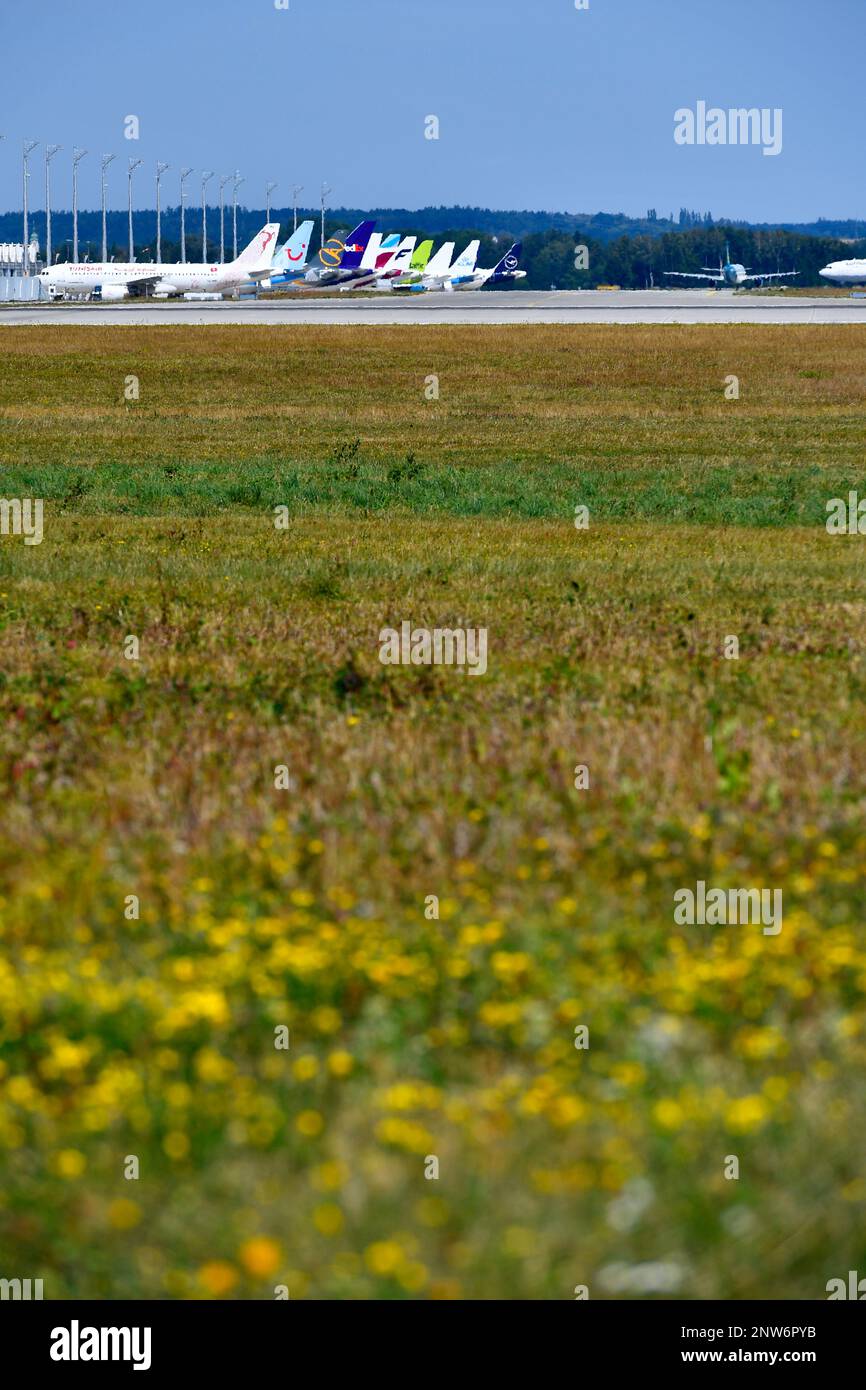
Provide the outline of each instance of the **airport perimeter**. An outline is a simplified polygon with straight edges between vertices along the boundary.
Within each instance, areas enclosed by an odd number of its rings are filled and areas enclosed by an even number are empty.
[[[677,290],[673,291],[484,291],[470,295],[430,292],[422,296],[309,296],[196,302],[143,300],[112,304],[92,302],[0,306],[0,327],[31,325],[147,326],[166,325],[208,326],[234,324],[263,326],[332,324],[373,326],[391,324],[646,324],[866,324],[866,298],[751,294],[738,291]]]

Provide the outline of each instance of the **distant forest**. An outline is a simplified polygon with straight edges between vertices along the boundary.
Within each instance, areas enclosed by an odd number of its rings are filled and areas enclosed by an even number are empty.
[[[644,219],[619,214],[574,214],[528,211],[501,211],[463,207],[433,207],[421,209],[333,209],[327,215],[326,236],[348,231],[366,216],[375,217],[382,232],[393,231],[465,243],[475,235],[482,241],[479,265],[493,266],[511,240],[524,240],[523,268],[529,273],[522,288],[580,288],[612,283],[631,289],[672,283],[663,272],[717,266],[729,243],[732,258],[756,272],[799,269],[798,285],[820,285],[818,270],[830,260],[866,255],[866,221],[821,219],[810,224],[755,224],[715,219],[709,214],[682,208],[676,216],[660,217],[651,208]],[[101,213],[79,212],[79,254],[97,260],[101,251]],[[136,257],[147,261],[155,255],[156,218],[154,209],[135,211]],[[162,211],[162,260],[179,260],[180,215],[177,207]],[[110,257],[127,258],[127,213],[110,211],[107,220]],[[63,259],[70,253],[72,229],[71,211],[52,212],[52,244]],[[202,259],[201,209],[186,207],[187,259]],[[238,208],[238,248],[246,244],[265,221],[264,209]],[[0,242],[21,239],[21,213],[0,214]],[[208,255],[212,260],[219,253],[219,212],[208,207]],[[36,209],[29,221],[44,250],[45,214]],[[292,209],[273,209],[286,235],[292,224]],[[588,268],[576,269],[577,247],[587,247]],[[231,211],[225,221],[227,259],[231,254]],[[298,216],[317,216],[312,210]]]

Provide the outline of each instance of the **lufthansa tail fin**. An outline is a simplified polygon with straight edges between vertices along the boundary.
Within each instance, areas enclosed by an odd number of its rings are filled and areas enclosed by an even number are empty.
[[[502,258],[494,268],[493,275],[500,274],[517,270],[522,252],[522,241],[515,242],[508,252]]]

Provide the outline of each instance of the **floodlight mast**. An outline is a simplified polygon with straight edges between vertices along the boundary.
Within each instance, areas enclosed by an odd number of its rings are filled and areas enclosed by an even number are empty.
[[[293,188],[293,231],[297,231],[298,219],[298,195],[303,191],[304,185],[295,185]]]
[[[73,147],[72,166],[72,198],[73,220],[73,263],[78,263],[78,187],[77,183],[78,165],[88,151],[84,149]]]
[[[106,171],[111,162],[117,157],[113,154],[103,154],[101,161],[101,192],[102,214],[102,262],[107,263],[107,216],[106,209],[107,187]]]
[[[207,241],[206,188],[207,184],[213,176],[213,171],[203,171],[201,180],[202,234],[202,261],[207,262]]]
[[[181,263],[186,263],[185,222],[185,183],[187,178],[193,171],[193,167],[183,167],[180,171],[180,220],[181,242]]]
[[[130,264],[135,261],[133,225],[132,176],[136,168],[140,166],[143,162],[141,158],[129,158],[128,163],[128,252]]]
[[[233,260],[237,260],[237,193],[240,186],[245,181],[244,177],[240,175],[239,171],[236,171],[233,180]]]
[[[277,181],[271,181],[267,183],[266,190],[266,222],[270,224],[271,218],[271,195],[278,185]]]
[[[326,197],[334,190],[323,181],[321,188],[321,246],[324,247],[325,243],[325,219]]]
[[[30,176],[29,169],[29,156],[39,143],[38,139],[29,140],[25,139],[22,146],[23,154],[22,164],[23,178],[23,234],[22,257],[22,273],[25,277],[29,277],[29,258],[28,253],[29,247],[28,224],[28,188]]]
[[[159,265],[161,261],[161,196],[160,191],[162,174],[170,168],[169,164],[158,160],[156,167],[156,260]]]
[[[220,177],[219,183],[220,205],[220,264],[224,264],[225,256],[224,233],[224,190],[227,183],[231,181],[231,175],[225,175]]]
[[[46,216],[46,266],[50,268],[52,259],[51,255],[52,247],[51,230],[50,175],[50,164],[55,154],[63,148],[58,144],[47,144],[45,151],[45,194]]]

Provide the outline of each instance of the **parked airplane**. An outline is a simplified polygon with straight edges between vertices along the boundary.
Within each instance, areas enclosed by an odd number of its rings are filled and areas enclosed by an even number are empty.
[[[846,285],[853,285],[866,282],[866,259],[850,259],[830,263],[818,272],[821,276],[835,284]]]
[[[393,263],[398,255],[402,256],[408,247],[414,248],[416,239],[401,240],[399,234],[392,234],[383,240],[375,233],[371,238],[367,251],[362,260],[359,272],[347,283],[341,286],[341,292],[368,287],[376,283],[379,276],[383,275]]]
[[[408,271],[416,251],[417,237],[404,237],[396,246],[378,255],[374,266],[369,266],[353,279],[351,283],[341,286],[341,291],[350,291],[375,285],[378,288],[389,288],[392,279]]]
[[[522,251],[522,242],[516,242],[492,269],[475,269],[480,241],[473,241],[450,268],[445,268],[444,260],[436,265],[446,248],[442,248],[428,268],[427,272],[417,283],[404,286],[411,292],[417,293],[433,290],[455,291],[480,289],[487,285],[526,277],[526,272],[519,269],[519,261]]]
[[[377,276],[377,287],[390,289],[393,285],[410,277],[414,279],[422,277],[429,262],[434,243],[432,239],[422,242],[409,256],[408,265],[405,265],[405,257],[408,252],[408,247],[404,249],[404,255],[395,254],[393,262],[387,265]]]
[[[428,265],[425,274],[415,283],[405,283],[405,276],[394,282],[394,289],[406,289],[410,292],[421,293],[430,290],[452,290],[454,286],[453,281],[459,279],[463,281],[474,274],[480,247],[480,240],[473,240],[455,261],[453,265],[449,264],[455,243],[446,243]]]
[[[446,242],[428,262],[421,273],[412,269],[392,281],[391,289],[402,291],[411,289],[419,285],[426,287],[434,282],[440,282],[443,277],[449,273],[452,258],[455,247],[455,242]]]
[[[312,219],[303,222],[286,242],[276,252],[272,261],[270,278],[261,282],[261,289],[274,288],[291,284],[302,278],[306,269],[309,248],[315,224]]]
[[[726,243],[726,260],[723,264],[720,257],[718,272],[704,266],[701,271],[710,273],[666,271],[665,276],[703,280],[716,284],[734,288],[741,286],[750,281],[756,282],[759,287],[769,281],[799,275],[798,271],[753,274],[742,264],[731,262],[729,247]]]
[[[403,274],[408,273],[415,261],[415,257],[420,253],[421,247],[416,250],[417,242],[417,237],[404,237],[389,261],[377,271],[376,284],[378,288],[390,287],[391,281],[398,278]]]
[[[367,220],[360,224],[350,233],[345,242],[336,237],[330,238],[318,251],[319,265],[310,268],[303,277],[307,283],[324,287],[339,284],[357,277],[375,227],[375,221]]]
[[[230,293],[251,280],[258,281],[269,277],[279,228],[279,223],[268,223],[234,261],[224,265],[199,263],[61,263],[41,272],[39,277],[53,298],[68,294],[91,294],[109,302],[150,293],[159,296],[172,296],[192,292]]]
[[[361,261],[360,275],[343,288],[351,288],[370,283],[380,271],[386,267],[392,259],[400,244],[401,239],[399,234],[391,234],[385,237],[375,232],[371,237],[365,254]]]
[[[522,242],[517,241],[492,269],[475,270],[471,275],[452,276],[450,284],[453,290],[470,290],[479,289],[487,285],[526,277],[526,272],[518,268],[522,249]]]

